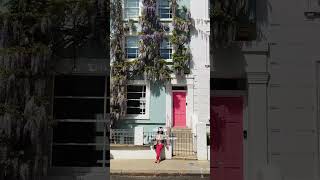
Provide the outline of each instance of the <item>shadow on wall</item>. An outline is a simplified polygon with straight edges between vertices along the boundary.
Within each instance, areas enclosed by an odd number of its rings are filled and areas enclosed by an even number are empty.
[[[266,41],[268,40],[268,28],[270,23],[270,19],[269,15],[271,14],[272,10],[272,6],[269,0],[256,0],[256,24],[257,36],[256,40],[257,42]],[[245,45],[249,47],[252,46],[252,43],[248,41],[249,42],[245,42]]]
[[[247,64],[245,60],[245,58],[240,46],[238,45],[233,45],[232,47],[226,48],[216,49],[211,60],[211,64],[212,64],[211,68],[212,76],[216,77],[217,78],[244,78],[246,75],[246,68]]]
[[[150,89],[152,90],[150,91],[153,96],[158,97],[161,95],[161,89],[162,91],[165,86],[166,85],[161,82],[157,81],[158,82],[154,82],[149,85],[151,85]]]

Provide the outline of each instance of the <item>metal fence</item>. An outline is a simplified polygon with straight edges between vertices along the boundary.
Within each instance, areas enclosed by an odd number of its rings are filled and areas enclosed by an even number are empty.
[[[185,132],[172,132],[171,135],[173,152],[173,156],[177,157],[188,158],[194,158],[196,155],[196,137],[193,133]]]
[[[110,129],[110,144],[134,144],[134,131],[131,129]]]
[[[143,135],[143,141],[144,143],[142,144],[147,145],[153,145],[153,144],[155,140],[156,134],[158,133],[154,132],[144,132]]]
[[[165,137],[164,142],[165,143],[172,146],[172,152],[174,157],[191,158],[195,158],[196,154],[196,137],[194,133],[186,132],[170,132],[169,134],[165,133]],[[153,145],[157,132],[144,132],[144,144],[147,145]]]

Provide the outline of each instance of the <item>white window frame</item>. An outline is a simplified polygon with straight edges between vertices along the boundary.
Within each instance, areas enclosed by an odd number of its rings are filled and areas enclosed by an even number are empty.
[[[170,2],[169,0],[169,7],[164,7],[160,8],[160,2],[163,0],[158,0],[157,7],[157,13],[160,19],[160,21],[171,21],[174,19],[172,18],[173,16],[171,11],[171,18],[161,18],[160,15],[160,10],[163,9],[169,9],[170,10],[171,9]]]
[[[171,47],[171,58],[167,59],[164,59],[168,62],[172,62],[172,57],[174,52],[173,47],[169,39],[163,39],[163,40],[160,45],[160,50],[165,49],[169,49],[167,48],[162,48],[162,45],[163,41],[167,41],[165,42],[169,43],[169,47]],[[161,51],[160,54],[161,56]]]
[[[134,86],[134,85],[141,86],[146,86],[146,93],[145,100],[146,98],[145,110],[145,114],[127,114],[125,117],[125,119],[130,120],[128,119],[137,120],[137,119],[144,120],[149,119],[150,114],[150,83],[149,81],[139,80],[130,80],[127,85]]]
[[[139,51],[139,37],[137,36],[126,36],[125,39],[125,56],[127,60],[133,60],[139,57],[140,52]],[[135,58],[128,58],[127,48],[128,49],[129,48],[137,48],[137,57]],[[128,46],[127,39],[129,38],[137,38],[137,46],[135,47],[128,47],[127,44]]]
[[[123,4],[123,19],[126,21],[130,19],[132,19],[136,21],[138,20],[140,15],[141,15],[141,2],[140,0],[136,0],[138,1],[138,7],[128,7],[126,2],[128,1],[126,0],[122,0]],[[138,12],[137,17],[128,17],[127,9],[138,9]]]

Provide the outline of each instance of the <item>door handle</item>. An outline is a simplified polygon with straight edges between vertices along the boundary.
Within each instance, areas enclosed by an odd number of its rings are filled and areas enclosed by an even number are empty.
[[[247,139],[247,131],[245,130],[244,129],[243,134],[244,139]]]

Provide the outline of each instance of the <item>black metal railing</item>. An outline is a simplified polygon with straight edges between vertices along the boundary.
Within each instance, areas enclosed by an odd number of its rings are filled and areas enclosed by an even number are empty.
[[[194,134],[189,132],[172,132],[171,135],[171,139],[173,151],[173,156],[177,157],[181,157],[188,158],[192,157],[196,155],[196,147],[195,142],[196,144],[196,138]]]
[[[111,129],[110,132],[110,144],[134,144],[134,131],[131,129]]]
[[[143,139],[144,145],[153,145],[153,144],[155,140],[155,138],[157,134],[156,132],[144,132],[143,135]]]

